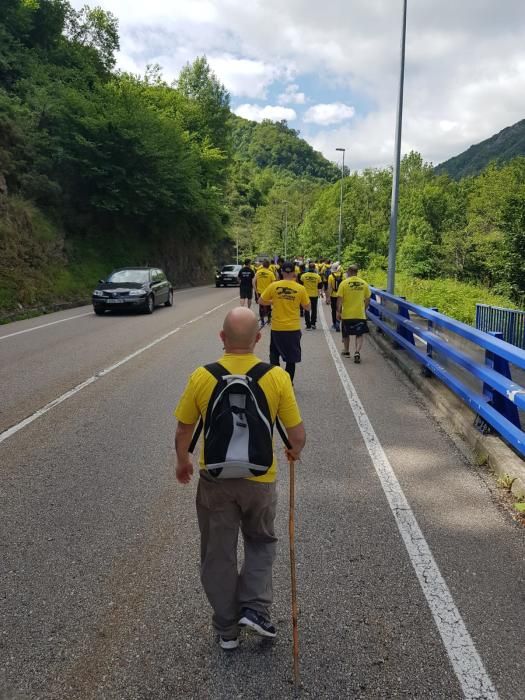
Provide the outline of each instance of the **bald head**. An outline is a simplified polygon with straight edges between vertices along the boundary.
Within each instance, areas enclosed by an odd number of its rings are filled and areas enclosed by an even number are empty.
[[[248,353],[252,352],[260,337],[257,318],[251,310],[245,307],[237,307],[228,312],[225,318],[220,336],[223,341],[226,352],[235,353]]]

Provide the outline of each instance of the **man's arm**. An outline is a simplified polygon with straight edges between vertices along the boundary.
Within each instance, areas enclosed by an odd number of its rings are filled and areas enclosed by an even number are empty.
[[[337,319],[340,320],[341,320],[342,305],[343,300],[341,296],[340,295],[337,299]]]
[[[305,288],[303,286],[301,305],[304,310],[310,312],[311,310],[311,304],[310,299],[307,293]]]
[[[303,421],[293,428],[286,428],[288,439],[291,445],[291,448],[284,448],[289,461],[296,461],[300,459],[302,449],[304,448],[306,440],[306,435]]]
[[[193,471],[193,465],[191,456],[188,450],[191,442],[195,426],[195,424],[189,424],[178,421],[175,436],[176,464],[176,478],[180,483],[185,484],[190,482]]]

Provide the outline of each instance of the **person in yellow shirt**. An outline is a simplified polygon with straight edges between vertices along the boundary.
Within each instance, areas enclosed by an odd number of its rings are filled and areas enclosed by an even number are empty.
[[[308,265],[308,270],[301,275],[301,282],[305,288],[307,294],[310,300],[311,308],[311,312],[305,310],[305,322],[307,330],[316,329],[317,316],[318,300],[320,291],[322,288],[322,278],[316,271],[315,264],[312,260]]]
[[[268,286],[259,299],[259,304],[272,306],[272,324],[270,344],[270,364],[279,365],[281,357],[284,361],[286,370],[294,381],[296,364],[301,361],[301,333],[300,308],[310,311],[311,307],[309,298],[304,287],[295,281],[294,263],[284,262],[281,266],[282,280],[274,282]]]
[[[206,468],[204,447],[201,453],[200,472],[196,503],[201,539],[201,582],[213,610],[213,625],[218,634],[220,647],[229,651],[238,647],[239,627],[245,626],[265,637],[276,637],[276,631],[269,618],[272,599],[272,569],[276,551],[275,521],[276,509],[276,461],[274,453],[272,465],[263,477],[215,479]],[[176,478],[182,484],[189,484],[193,473],[193,463],[189,452],[195,427],[199,419],[206,420],[210,400],[218,381],[210,369],[223,367],[226,374],[244,375],[263,365],[258,384],[264,395],[272,426],[278,418],[284,426],[290,446],[286,450],[289,459],[298,460],[307,438],[289,376],[282,368],[265,366],[254,354],[255,346],[261,337],[255,313],[244,307],[237,307],[227,314],[220,336],[225,352],[219,362],[206,368],[201,366],[193,372],[174,413],[178,421],[175,438],[176,460]],[[244,566],[239,574],[237,565],[237,543],[240,529],[244,539]],[[214,426],[211,422],[205,433],[204,446]]]
[[[356,339],[354,358],[354,363],[360,363],[361,359],[360,353],[362,348],[364,334],[369,332],[366,317],[366,311],[370,303],[371,291],[367,282],[358,276],[358,265],[351,265],[348,269],[347,278],[339,285],[337,303],[337,317],[342,323],[342,336],[344,349],[342,355],[350,358],[350,336],[354,335]]]
[[[255,292],[256,303],[259,297],[272,282],[276,281],[276,278],[274,274],[270,269],[270,264],[268,260],[264,260],[261,268],[256,273],[253,281],[253,285]],[[271,323],[271,307],[267,306],[259,305],[260,319],[260,328],[264,327],[266,317],[267,315],[267,322]]]
[[[330,301],[332,318],[332,329],[339,333],[340,330],[340,323],[337,317],[337,306],[338,290],[339,286],[343,280],[343,273],[342,266],[336,261],[331,268],[331,272],[328,277],[328,288],[327,293]]]
[[[326,304],[329,305],[330,303],[330,298],[328,294],[328,278],[330,274],[331,268],[331,263],[330,259],[325,259],[321,265],[320,272],[323,282],[323,295],[325,299]]]

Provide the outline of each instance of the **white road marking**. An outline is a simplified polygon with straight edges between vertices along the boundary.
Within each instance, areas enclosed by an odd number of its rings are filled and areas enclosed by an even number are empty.
[[[47,323],[23,330],[17,331],[0,337],[0,341],[4,339],[34,331],[45,327],[54,325],[86,316],[94,314],[90,311],[70,317]]]
[[[0,443],[1,443],[54,408],[92,384],[102,377],[107,375],[116,369],[175,334],[185,327],[209,315],[224,306],[231,303],[237,298],[235,297],[205,312],[165,334],[120,360],[109,367],[103,369],[82,382],[36,411],[32,414],[15,425],[0,433]]]
[[[328,345],[348,400],[378,476],[418,579],[465,697],[470,700],[497,700],[498,694],[490,679],[445,581],[442,576],[409,504],[354,387],[344,363],[339,354],[330,331],[324,314],[321,309],[321,322]]]

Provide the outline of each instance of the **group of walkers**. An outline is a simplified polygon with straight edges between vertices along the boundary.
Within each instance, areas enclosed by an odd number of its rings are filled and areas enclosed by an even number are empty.
[[[271,265],[267,259],[255,270],[248,259],[239,274],[241,306],[227,313],[220,335],[225,352],[217,362],[197,368],[191,375],[174,414],[177,419],[175,439],[175,474],[180,484],[189,484],[193,473],[192,453],[202,432],[204,436],[199,458],[200,474],[196,499],[197,515],[201,538],[201,582],[213,611],[212,621],[221,648],[228,651],[238,648],[241,628],[246,628],[268,639],[277,635],[270,613],[273,595],[272,572],[277,540],[275,533],[277,461],[273,441],[273,428],[278,427],[285,444],[286,458],[291,461],[299,460],[307,437],[293,388],[296,364],[301,360],[301,309],[303,313],[306,330],[315,330],[319,300],[331,306],[333,330],[342,334],[344,356],[348,357],[350,336],[356,336],[355,363],[359,362],[363,335],[367,332],[366,311],[370,297],[370,287],[358,274],[357,265],[350,265],[344,274],[340,263],[308,261],[305,265],[280,259]],[[265,324],[271,324],[270,363],[261,362],[254,352]],[[239,530],[243,535],[244,561],[239,571],[237,558]],[[260,307],[259,321],[250,308],[254,294]],[[285,370],[278,366],[281,358],[285,363]]]
[[[260,327],[271,323],[270,363],[279,365],[279,357],[282,358],[293,381],[296,363],[301,361],[301,326],[300,317],[304,317],[306,331],[316,330],[319,299],[331,307],[332,329],[342,335],[344,357],[350,357],[350,335],[355,337],[354,363],[360,363],[363,337],[368,331],[366,312],[370,298],[370,289],[367,283],[358,276],[358,266],[353,264],[348,267],[345,274],[340,262],[306,260],[306,264],[299,261],[288,262],[278,258],[274,265],[265,259],[259,266],[253,265],[250,259],[246,259],[238,275],[240,286],[240,305],[251,307],[253,297],[259,305]],[[302,286],[305,293],[292,284],[282,285],[284,281]],[[272,324],[272,309],[276,306],[277,315]]]

